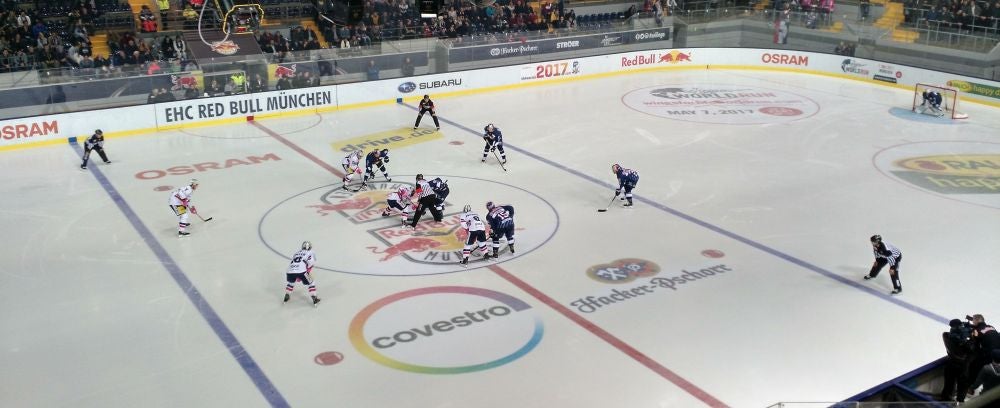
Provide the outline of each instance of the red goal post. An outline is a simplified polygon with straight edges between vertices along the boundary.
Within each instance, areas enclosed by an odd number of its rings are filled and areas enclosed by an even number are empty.
[[[937,92],[941,94],[942,98],[941,108],[953,119],[967,119],[969,115],[959,112],[959,107],[960,95],[958,90],[954,88],[945,86],[919,83],[915,85],[913,99],[912,111],[916,112],[918,107],[920,107],[923,101],[923,92],[928,90]]]

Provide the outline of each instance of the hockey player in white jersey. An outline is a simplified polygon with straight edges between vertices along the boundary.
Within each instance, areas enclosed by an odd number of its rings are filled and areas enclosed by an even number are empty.
[[[488,251],[489,246],[486,239],[486,226],[477,213],[472,212],[472,205],[465,205],[460,220],[461,227],[466,230],[468,234],[468,238],[463,251],[463,259],[459,262],[464,265],[468,264],[469,256],[473,249],[474,244],[478,247],[475,249],[481,252],[484,260],[492,257]]]
[[[178,218],[178,236],[186,236],[191,234],[185,230],[190,226],[188,213],[193,213],[197,214],[197,210],[191,203],[193,193],[199,185],[198,180],[192,178],[188,185],[177,189],[172,192],[168,201],[168,204],[174,213]]]
[[[316,262],[315,254],[312,250],[312,244],[308,241],[304,241],[301,246],[300,250],[294,254],[286,272],[286,285],[285,289],[284,302],[288,302],[293,291],[296,282],[300,282],[307,287],[314,306],[315,306],[322,300],[317,297],[315,283],[312,277],[311,272]]]
[[[403,187],[398,188],[400,189],[390,192],[387,196],[387,207],[383,210],[382,215],[384,218],[395,214],[401,216],[401,222],[405,225],[416,207],[411,201],[411,197],[412,193],[409,187]]]
[[[343,184],[342,188],[347,190],[347,185],[351,183],[352,179],[355,174],[362,174],[362,169],[360,163],[361,159],[364,154],[363,150],[354,150],[342,160],[342,167],[344,168],[345,174],[342,180]]]

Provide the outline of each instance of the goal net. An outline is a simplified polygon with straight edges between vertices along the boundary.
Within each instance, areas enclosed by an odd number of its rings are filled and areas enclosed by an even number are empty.
[[[965,119],[969,116],[959,111],[959,91],[954,88],[944,86],[928,84],[917,84],[914,90],[912,111],[927,114],[941,116],[947,116],[953,119]],[[923,95],[925,91],[938,92],[942,98],[939,112],[930,107],[930,103],[924,105]]]

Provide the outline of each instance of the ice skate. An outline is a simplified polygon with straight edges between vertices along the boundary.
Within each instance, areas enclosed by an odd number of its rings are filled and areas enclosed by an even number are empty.
[[[511,254],[514,254],[514,248],[513,244],[508,244],[508,247]]]
[[[314,307],[318,305],[319,302],[320,304],[321,299],[316,296],[312,296],[313,305]]]
[[[181,237],[189,236],[190,234],[189,232],[183,231],[178,231],[178,236]]]
[[[286,302],[288,302],[290,299],[290,294],[286,293],[283,298],[283,303]]]

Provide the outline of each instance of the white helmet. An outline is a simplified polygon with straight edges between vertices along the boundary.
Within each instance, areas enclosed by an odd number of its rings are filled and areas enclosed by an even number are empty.
[[[301,246],[301,249],[304,250],[311,250],[312,246],[311,242],[309,241],[304,241]]]
[[[463,207],[463,212],[468,213],[472,211],[472,209],[471,205],[467,204]]]
[[[401,199],[404,198],[410,197],[412,193],[411,192],[410,188],[408,187],[403,186],[398,189],[397,193],[400,197]]]

